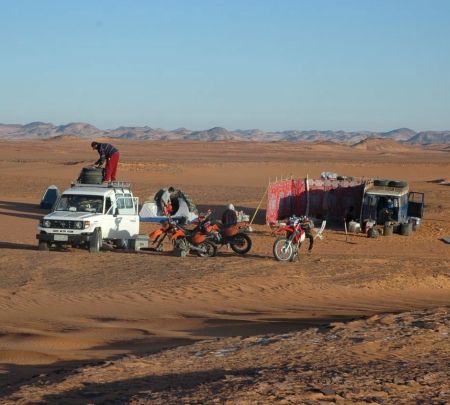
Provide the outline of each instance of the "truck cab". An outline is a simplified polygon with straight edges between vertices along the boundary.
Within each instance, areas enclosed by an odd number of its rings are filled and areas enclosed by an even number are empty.
[[[134,197],[128,183],[92,184],[84,184],[74,183],[72,187],[64,191],[54,205],[51,212],[40,220],[37,230],[38,250],[48,250],[52,246],[87,246],[90,252],[98,252],[104,241],[112,242],[116,246],[125,246],[135,239],[139,233],[138,198]]]
[[[379,224],[384,224],[387,222],[392,222],[400,224],[405,224],[409,222],[411,218],[422,218],[424,207],[424,193],[413,192],[409,191],[408,182],[400,181],[375,180],[367,185],[364,193],[361,214],[361,223],[367,220],[373,221]]]

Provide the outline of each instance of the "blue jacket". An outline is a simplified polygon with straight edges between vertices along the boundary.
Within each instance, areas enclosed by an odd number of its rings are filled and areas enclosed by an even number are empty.
[[[112,145],[108,143],[99,143],[96,148],[100,156],[100,157],[95,164],[96,165],[102,165],[105,160],[110,158],[114,153],[118,152],[118,149],[116,148]]]

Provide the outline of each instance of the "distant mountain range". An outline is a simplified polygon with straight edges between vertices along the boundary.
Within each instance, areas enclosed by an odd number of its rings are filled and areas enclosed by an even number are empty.
[[[263,131],[258,129],[242,130],[237,129],[230,131],[221,127],[215,127],[207,130],[197,131],[181,128],[170,131],[146,126],[142,127],[119,127],[115,129],[101,130],[87,123],[80,122],[63,125],[54,125],[50,123],[38,122],[33,122],[25,125],[7,124],[0,124],[0,139],[45,139],[66,136],[72,136],[91,139],[108,137],[135,140],[178,140],[225,141],[229,140],[236,141],[306,141],[310,142],[323,141],[328,141],[351,144],[355,144],[369,138],[376,138],[389,139],[408,144],[450,144],[450,131],[425,131],[419,132],[406,128],[401,128],[386,132],[357,131],[353,132],[328,130],[324,131],[312,130]]]

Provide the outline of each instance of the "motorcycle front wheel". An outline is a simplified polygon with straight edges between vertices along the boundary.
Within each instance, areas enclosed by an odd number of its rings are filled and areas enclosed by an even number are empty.
[[[231,248],[235,253],[243,255],[249,252],[252,246],[252,241],[249,236],[243,233],[239,233],[234,237],[232,241],[230,241],[230,246]]]
[[[273,253],[275,257],[278,261],[290,261],[292,258],[294,254],[294,247],[292,243],[286,238],[285,237],[281,237],[281,238],[276,239],[273,246]]]
[[[209,241],[206,241],[198,245],[198,247],[201,250],[197,250],[197,255],[201,257],[211,257],[215,256],[217,252],[217,248],[216,245]]]

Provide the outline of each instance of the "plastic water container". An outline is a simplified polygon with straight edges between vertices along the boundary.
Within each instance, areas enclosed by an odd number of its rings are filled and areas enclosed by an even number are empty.
[[[392,236],[394,232],[394,226],[390,222],[386,222],[384,225],[384,231],[383,235],[386,236]]]
[[[350,221],[348,227],[349,232],[356,233],[362,232],[361,231],[361,226],[359,222],[354,221]]]
[[[420,226],[421,222],[421,218],[417,217],[410,217],[409,222],[413,223],[412,224],[412,228],[414,231],[418,229]]]

